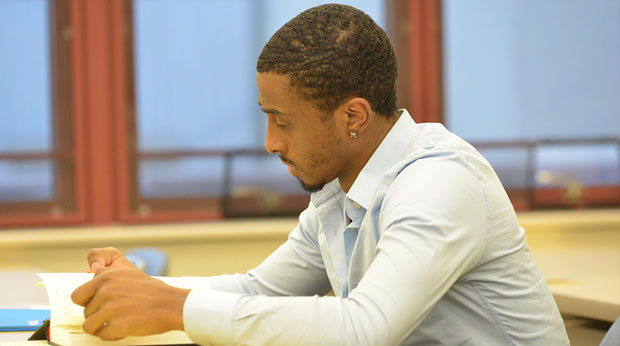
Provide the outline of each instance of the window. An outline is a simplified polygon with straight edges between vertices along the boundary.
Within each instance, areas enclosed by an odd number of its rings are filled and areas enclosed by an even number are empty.
[[[265,118],[256,105],[255,62],[262,46],[276,29],[302,10],[326,1],[264,0],[260,1],[134,0],[115,1],[47,0],[0,0],[0,73],[0,147],[0,226],[196,220],[222,217],[294,215],[308,204],[308,196],[275,157],[263,151]],[[444,121],[450,129],[475,144],[496,168],[517,209],[598,206],[617,206],[620,201],[619,145],[620,43],[620,5],[614,1],[584,2],[575,0],[546,2],[477,0],[472,2],[423,0],[365,0],[345,2],[364,10],[391,34],[400,62],[399,107],[408,107],[417,121]]]
[[[0,46],[4,47],[0,58],[0,113],[0,224],[17,225],[36,223],[63,223],[80,218],[76,192],[70,99],[71,88],[68,72],[67,18],[65,1],[50,3],[45,0],[0,0]]]
[[[97,224],[211,219],[217,217],[295,215],[308,204],[308,197],[275,156],[267,154],[263,147],[265,116],[256,106],[255,63],[261,48],[274,31],[302,10],[327,1],[246,0],[216,1],[177,0],[93,1],[71,0],[0,0],[0,44],[4,48],[0,60],[0,105],[0,227],[57,224]],[[373,16],[382,25],[386,25],[384,0],[348,1]]]
[[[501,1],[483,0],[469,1],[445,0],[443,4],[445,112],[446,125],[454,132],[477,145],[495,168],[518,209],[599,206],[617,206],[620,202],[620,175],[619,171],[620,149],[620,64],[620,3],[616,1]]]
[[[130,144],[129,174],[131,178],[130,208],[143,218],[155,217],[159,213],[175,213],[182,218],[190,211],[226,216],[295,215],[308,205],[309,197],[281,164],[277,156],[267,154],[263,147],[266,118],[256,105],[257,95],[255,79],[256,60],[264,44],[281,25],[303,10],[327,1],[193,1],[189,0],[171,1],[133,0],[131,9],[133,22],[133,71],[135,84],[133,90],[135,109],[134,126],[129,129],[128,138],[135,135],[136,141]],[[375,18],[380,24],[384,24],[384,2],[379,0],[351,1]]]

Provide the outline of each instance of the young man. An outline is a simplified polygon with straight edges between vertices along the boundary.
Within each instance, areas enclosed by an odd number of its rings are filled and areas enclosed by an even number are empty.
[[[174,329],[184,329],[195,342],[204,344],[301,345],[563,345],[569,344],[559,311],[527,247],[512,206],[492,168],[476,150],[438,124],[416,125],[406,110],[397,110],[395,86],[397,71],[395,55],[386,34],[363,12],[343,5],[325,5],[306,10],[279,29],[262,50],[257,66],[259,104],[269,119],[265,145],[268,151],[278,155],[306,190],[313,192],[308,208],[299,216],[299,223],[286,242],[255,269],[243,275],[239,274],[204,278],[188,278],[190,289],[173,288],[136,270],[117,250],[110,248],[90,250],[87,260],[96,278],[74,291],[73,301],[85,306],[85,330],[104,339],[158,333]],[[323,296],[332,289],[336,296]]]

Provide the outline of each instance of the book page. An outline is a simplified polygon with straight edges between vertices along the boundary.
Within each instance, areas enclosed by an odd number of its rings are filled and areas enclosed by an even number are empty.
[[[81,326],[84,321],[83,309],[84,308],[72,302],[71,297],[72,292],[78,287],[92,279],[95,274],[89,273],[39,273],[38,276],[42,279],[49,298],[51,314],[51,325],[74,325]]]

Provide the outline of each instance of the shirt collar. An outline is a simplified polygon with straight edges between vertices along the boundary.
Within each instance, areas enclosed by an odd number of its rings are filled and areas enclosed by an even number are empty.
[[[315,192],[311,194],[311,203],[317,208],[322,204],[331,198],[339,193],[343,193],[339,183],[338,179],[335,179],[325,185],[320,191]]]
[[[351,188],[347,194],[347,198],[352,200],[367,210],[370,205],[376,189],[381,179],[390,168],[407,156],[408,148],[413,140],[420,131],[413,119],[407,111],[403,109],[398,120],[392,127],[358,175]]]

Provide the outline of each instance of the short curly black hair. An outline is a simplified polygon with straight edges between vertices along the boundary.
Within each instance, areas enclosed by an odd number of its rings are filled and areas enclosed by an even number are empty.
[[[329,4],[311,8],[297,15],[278,30],[265,45],[258,59],[256,71],[260,73],[269,72],[288,76],[294,90],[314,105],[317,109],[326,113],[331,113],[348,97],[362,97],[369,102],[373,111],[383,117],[390,118],[396,114],[396,91],[397,61],[393,48],[387,35],[367,14],[350,6],[335,4]]]

